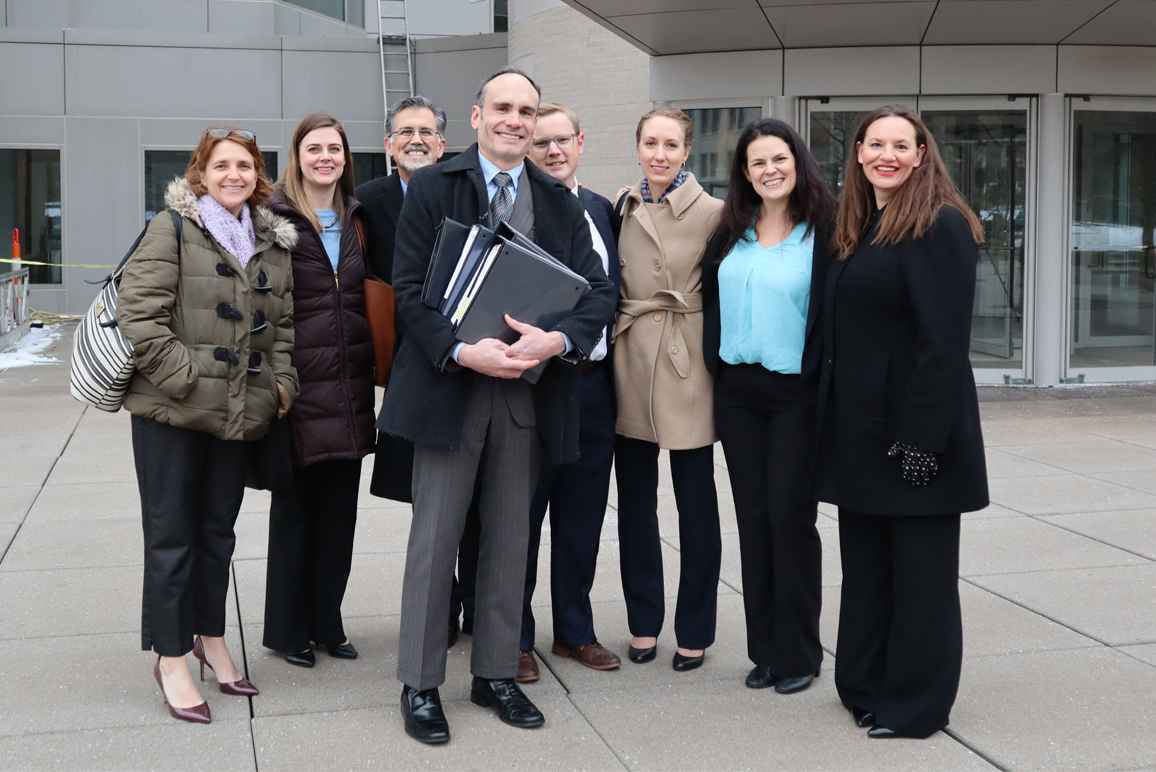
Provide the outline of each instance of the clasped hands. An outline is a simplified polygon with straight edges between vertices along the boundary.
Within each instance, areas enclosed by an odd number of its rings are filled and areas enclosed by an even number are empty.
[[[495,338],[485,338],[474,344],[464,344],[458,353],[458,364],[484,375],[497,378],[512,379],[520,377],[523,372],[554,356],[565,353],[565,341],[561,332],[547,332],[533,325],[519,321],[506,314],[504,318],[509,327],[520,334],[519,339],[510,345]]]

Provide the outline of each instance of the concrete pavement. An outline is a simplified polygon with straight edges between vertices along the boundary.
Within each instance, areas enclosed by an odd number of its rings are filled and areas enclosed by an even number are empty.
[[[966,656],[961,690],[949,730],[924,741],[869,741],[837,702],[829,655],[821,677],[809,691],[788,697],[743,688],[746,660],[737,534],[721,450],[716,453],[724,545],[718,639],[702,669],[679,675],[669,668],[674,634],[664,631],[657,662],[598,674],[550,655],[548,560],[543,562],[537,597],[543,680],[526,690],[548,716],[542,731],[515,731],[468,702],[468,636],[450,651],[445,697],[454,740],[446,747],[428,748],[405,737],[399,715],[396,665],[401,579],[409,520],[408,508],[367,495],[370,463],[366,463],[352,579],[345,606],[348,633],[363,655],[352,663],[321,655],[312,671],[290,667],[261,647],[268,494],[248,491],[240,517],[229,616],[231,648],[263,693],[252,700],[223,696],[205,684],[215,721],[208,728],[181,724],[168,717],[150,675],[151,657],[138,650],[142,541],[127,414],[108,415],[75,402],[67,395],[67,334],[53,351],[61,364],[0,369],[0,769],[593,769],[1156,769],[1156,388],[1141,386],[1046,391],[984,390],[982,408],[994,505],[964,518],[961,566]],[[618,576],[615,504],[612,494],[593,595],[597,627],[602,643],[624,654],[628,638]],[[819,523],[824,546],[823,645],[833,652],[840,578],[836,514],[825,506]],[[660,504],[670,606],[676,591],[679,539],[668,470],[663,470]]]

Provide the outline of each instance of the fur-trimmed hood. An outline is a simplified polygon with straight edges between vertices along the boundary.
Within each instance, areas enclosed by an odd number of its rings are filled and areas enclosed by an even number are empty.
[[[251,208],[254,231],[259,239],[263,238],[276,244],[285,250],[291,250],[297,245],[298,235],[295,225],[287,219],[275,213],[265,206],[258,205]],[[201,227],[202,225],[197,204],[197,198],[186,178],[177,176],[168,184],[165,194],[166,206]]]

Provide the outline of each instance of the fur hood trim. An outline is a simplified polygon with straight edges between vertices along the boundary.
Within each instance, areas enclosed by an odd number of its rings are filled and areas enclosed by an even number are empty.
[[[276,214],[264,205],[252,206],[252,216],[254,229],[259,239],[263,237],[274,242],[283,249],[290,250],[296,246],[298,239],[297,229],[288,219]],[[203,227],[197,206],[197,198],[186,178],[178,177],[172,180],[167,187],[165,195],[166,206],[197,225]]]

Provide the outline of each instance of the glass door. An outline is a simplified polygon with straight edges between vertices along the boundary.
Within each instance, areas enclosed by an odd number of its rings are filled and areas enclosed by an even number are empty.
[[[846,163],[855,131],[862,116],[883,105],[892,104],[901,104],[915,107],[916,100],[914,96],[882,96],[878,97],[834,98],[811,98],[803,100],[802,123],[802,133],[817,161],[825,179],[833,192],[837,193],[841,187]]]
[[[1104,99],[1074,100],[1071,121],[1071,219],[1069,237],[1068,378],[1082,376],[1095,381],[1156,379],[1156,304],[1153,299],[1156,276],[1156,101]]]
[[[1031,178],[1034,171],[1032,133],[1035,101],[1028,97],[1012,98],[920,97],[919,112],[935,137],[952,179],[983,224],[986,238],[976,269],[976,291],[973,309],[971,361],[980,382],[996,382],[1024,375],[1025,307],[1025,295],[1032,220],[1028,192],[1034,189]]]

